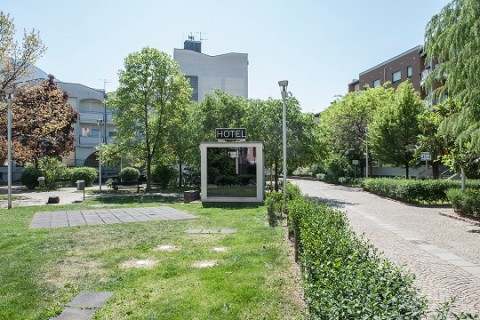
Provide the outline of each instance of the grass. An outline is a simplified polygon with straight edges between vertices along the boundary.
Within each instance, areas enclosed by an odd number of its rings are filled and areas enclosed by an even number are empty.
[[[0,306],[0,319],[48,319],[59,314],[65,305],[82,290],[103,291],[113,291],[114,295],[96,315],[95,319],[303,319],[305,311],[300,294],[299,281],[295,275],[283,229],[267,227],[265,206],[253,207],[205,208],[197,204],[180,205],[175,198],[161,198],[157,196],[117,196],[106,197],[66,206],[17,207],[10,210],[0,209]],[[28,229],[34,213],[39,211],[85,209],[103,206],[114,207],[157,206],[168,205],[195,215],[200,218],[195,220],[169,221],[48,229]],[[237,229],[237,234],[186,234],[186,229],[218,229],[222,228]],[[125,268],[121,264],[135,260],[152,260],[158,263],[150,268]],[[210,268],[193,268],[195,262],[215,260],[217,265]],[[174,246],[177,250],[169,252],[154,249],[162,245]],[[226,252],[214,252],[215,247],[227,248]]]

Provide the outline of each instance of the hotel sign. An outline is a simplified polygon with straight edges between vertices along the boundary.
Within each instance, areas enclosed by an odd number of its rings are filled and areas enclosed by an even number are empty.
[[[244,128],[216,128],[216,139],[219,140],[230,140],[228,141],[235,140],[239,140],[243,141],[246,140],[247,134],[246,129]]]

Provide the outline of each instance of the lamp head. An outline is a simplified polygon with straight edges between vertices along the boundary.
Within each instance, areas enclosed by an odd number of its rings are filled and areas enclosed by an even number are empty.
[[[279,81],[278,84],[282,89],[282,91],[286,91],[287,89],[288,84],[288,80],[281,80],[283,81]]]

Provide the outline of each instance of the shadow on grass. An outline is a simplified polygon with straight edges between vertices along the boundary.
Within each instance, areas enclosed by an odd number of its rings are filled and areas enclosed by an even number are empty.
[[[176,203],[183,203],[183,197],[179,196],[167,195],[154,195],[132,194],[120,194],[116,195],[103,195],[98,197],[93,201],[105,204],[117,204],[122,205],[126,204],[143,203],[167,203],[171,204]]]
[[[205,208],[220,208],[228,210],[236,210],[246,208],[257,208],[264,205],[262,204],[264,203],[237,203],[217,202],[203,202],[202,205]]]

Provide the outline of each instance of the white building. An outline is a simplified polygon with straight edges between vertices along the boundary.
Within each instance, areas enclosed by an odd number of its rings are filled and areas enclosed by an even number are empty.
[[[75,127],[74,133],[75,137],[75,150],[67,157],[66,161],[68,166],[92,166],[96,167],[98,163],[96,152],[100,142],[110,144],[115,131],[115,126],[112,120],[112,112],[105,106],[105,94],[103,90],[95,89],[80,84],[57,81],[57,83],[62,90],[68,93],[68,103],[79,112],[79,119]],[[99,119],[103,124],[99,126]]]
[[[213,56],[206,55],[201,52],[201,41],[187,40],[184,43],[184,49],[174,49],[173,59],[179,64],[180,69],[187,77],[193,90],[192,96],[192,100],[202,102],[206,94],[216,88],[228,93],[246,98],[248,98],[248,54],[244,53],[229,53]]]

